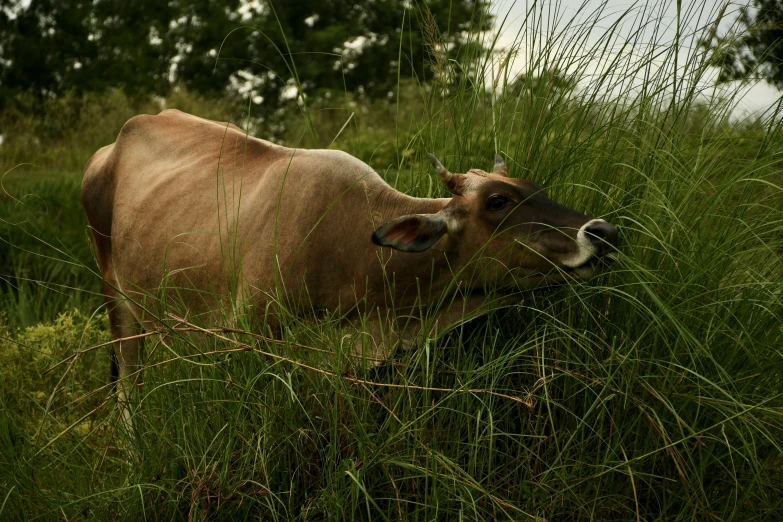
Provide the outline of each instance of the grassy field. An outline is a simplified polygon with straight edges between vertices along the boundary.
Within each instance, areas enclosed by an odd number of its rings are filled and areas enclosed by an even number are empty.
[[[23,108],[0,118],[17,133],[0,147],[0,168],[4,173],[0,212],[0,519],[25,520],[650,520],[780,520],[783,516],[783,143],[779,112],[731,118],[732,91],[713,97],[701,87],[708,60],[691,44],[698,34],[635,51],[624,50],[596,72],[594,62],[604,50],[630,41],[602,26],[605,41],[589,44],[583,31],[548,34],[534,14],[523,40],[536,58],[525,77],[514,82],[480,59],[472,83],[462,74],[449,84],[401,82],[398,103],[357,101],[349,97],[315,102],[290,118],[280,138],[290,144],[341,148],[368,162],[398,188],[420,196],[445,196],[428,167],[423,151],[433,151],[452,172],[489,166],[496,150],[508,158],[511,174],[543,184],[553,199],[616,224],[621,230],[621,256],[613,271],[591,280],[519,295],[519,302],[423,342],[377,370],[358,370],[348,362],[343,330],[333,320],[288,318],[283,340],[259,338],[264,326],[249,318],[236,326],[246,332],[192,337],[175,329],[147,340],[147,370],[134,407],[135,433],[124,432],[109,383],[108,348],[109,332],[79,196],[81,167],[96,148],[111,141],[125,119],[135,112],[156,112],[155,102],[130,100],[118,92],[52,101],[47,122],[25,118]],[[235,107],[179,92],[167,104],[210,117],[240,120]],[[587,78],[574,91],[555,79],[557,69]],[[654,21],[645,13],[632,23],[647,26]],[[439,79],[455,73],[445,61]],[[497,84],[495,94],[473,85]]]

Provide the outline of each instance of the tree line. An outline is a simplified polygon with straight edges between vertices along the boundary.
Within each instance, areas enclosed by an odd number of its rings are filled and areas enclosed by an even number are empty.
[[[399,78],[413,77],[422,82],[434,78],[442,62],[463,63],[465,56],[480,56],[484,50],[471,35],[491,29],[493,21],[488,0],[376,0],[361,2],[338,0],[190,0],[68,0],[0,0],[0,111],[20,93],[43,99],[70,93],[99,92],[111,87],[120,87],[130,95],[165,95],[177,84],[203,96],[238,96],[252,101],[261,115],[269,116],[286,102],[302,97],[327,96],[333,92],[348,92],[371,98],[392,97]],[[713,49],[714,64],[721,69],[721,81],[761,77],[783,89],[783,0],[751,0],[740,12],[733,35],[716,33],[702,44]]]
[[[242,95],[273,111],[280,101],[341,90],[371,97],[387,97],[401,77],[430,78],[433,47],[425,39],[437,39],[438,47],[457,60],[472,45],[469,35],[491,28],[492,20],[488,1],[454,0],[417,1],[403,0],[376,0],[365,2],[293,0],[279,1],[237,0],[174,0],[163,2],[156,0],[30,0],[0,0],[0,108],[21,91],[37,97],[56,97],[68,92],[100,91],[110,87],[122,87],[128,94],[166,95],[175,84],[206,96]]]

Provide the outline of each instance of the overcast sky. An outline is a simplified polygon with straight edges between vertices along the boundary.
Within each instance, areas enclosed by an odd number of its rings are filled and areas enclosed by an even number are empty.
[[[675,0],[657,0],[633,2],[625,0],[538,0],[539,13],[544,13],[544,19],[556,26],[563,27],[568,21],[594,19],[595,10],[603,6],[599,22],[587,40],[586,47],[596,43],[604,31],[630,10],[637,14],[644,8],[651,9],[660,14],[660,23],[648,27],[642,40],[651,40],[654,30],[658,31],[657,42],[662,45],[673,42],[676,34],[677,9]],[[505,17],[505,25],[500,31],[498,43],[500,47],[508,48],[513,46],[520,31],[524,31],[525,17],[534,1],[528,0],[492,0],[492,11],[496,14],[499,25]],[[681,20],[687,19],[687,26],[681,28],[681,34],[712,23],[724,1],[714,0],[681,0]],[[782,93],[764,81],[745,89],[739,107],[745,112],[753,112],[766,109],[777,102]],[[736,19],[739,6],[746,2],[736,2],[729,3],[724,20],[719,27],[719,34],[724,33]],[[518,55],[511,68],[516,73],[525,70],[529,57],[524,56],[526,45],[520,45]],[[620,34],[630,35],[638,24],[633,23],[634,17],[625,16]],[[682,61],[689,52],[684,48],[679,54]],[[528,20],[528,30],[532,24]],[[595,63],[597,69],[601,64]]]

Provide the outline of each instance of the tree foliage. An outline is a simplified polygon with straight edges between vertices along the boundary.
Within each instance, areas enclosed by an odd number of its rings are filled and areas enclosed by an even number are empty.
[[[714,35],[705,45],[713,49],[713,63],[720,68],[719,81],[725,81],[760,77],[783,90],[783,0],[751,0],[749,4],[741,7],[735,28],[740,32],[730,31],[723,36]]]
[[[432,53],[436,48],[459,60],[472,34],[492,26],[487,2],[480,0],[436,0],[414,3],[397,0],[377,0],[365,2],[291,0],[262,2],[255,0],[194,1],[116,0],[32,0],[26,7],[17,0],[0,0],[0,103],[17,93],[28,92],[40,97],[55,97],[69,91],[99,91],[119,85],[129,93],[165,95],[175,84],[205,95],[246,94],[271,111],[283,100],[341,89],[374,97],[386,96],[397,82],[398,74],[426,80],[431,74]]]

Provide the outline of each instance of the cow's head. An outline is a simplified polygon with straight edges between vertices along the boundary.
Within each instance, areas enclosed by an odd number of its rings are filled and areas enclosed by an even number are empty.
[[[450,173],[434,156],[428,155],[441,180],[453,196],[441,211],[433,214],[415,214],[399,217],[378,228],[372,236],[373,243],[406,252],[421,252],[434,247],[452,252],[463,263],[475,262],[486,269],[479,271],[481,283],[532,286],[543,281],[552,282],[563,279],[569,274],[587,278],[592,276],[607,254],[616,248],[618,237],[617,228],[601,219],[594,219],[550,200],[542,188],[531,181],[507,177],[508,168],[497,154],[493,172],[473,169],[464,174]]]

